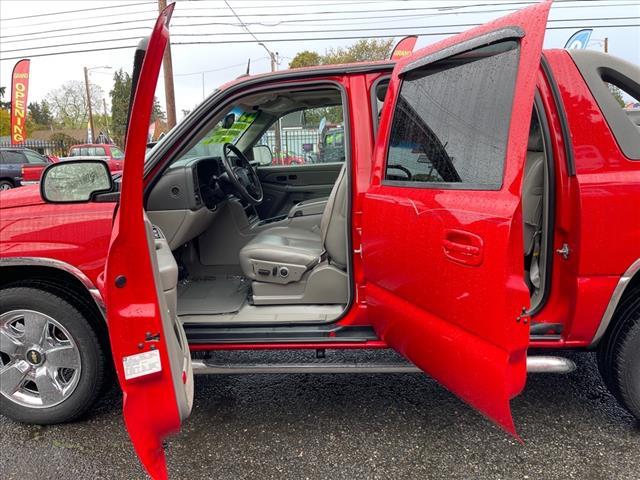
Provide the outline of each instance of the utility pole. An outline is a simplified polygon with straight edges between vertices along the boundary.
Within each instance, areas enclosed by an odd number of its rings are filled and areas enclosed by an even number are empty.
[[[106,131],[109,141],[111,141],[111,139],[109,131],[110,126],[109,125],[109,116],[108,116],[106,100],[107,99],[103,98],[103,106],[105,118],[105,123]]]
[[[173,128],[176,124],[176,114],[175,95],[173,79],[173,73],[170,41],[166,47],[163,58],[165,92],[167,116],[167,125],[169,129]],[[158,0],[159,11],[160,13],[167,5],[167,0]]]
[[[94,143],[95,132],[93,116],[92,111],[89,80],[88,69],[85,65],[84,71],[86,91],[88,110],[89,118],[89,122],[91,133],[90,143]]]
[[[274,137],[275,148],[276,154],[279,158],[282,151],[281,126],[281,121],[280,116],[276,122],[275,126]],[[271,72],[276,72],[278,63],[277,58],[278,53],[276,51],[275,53],[268,49],[268,47],[263,42],[258,42],[258,45],[262,46],[267,52],[269,54],[271,66]]]
[[[608,37],[605,37],[604,40],[604,53],[608,53]]]

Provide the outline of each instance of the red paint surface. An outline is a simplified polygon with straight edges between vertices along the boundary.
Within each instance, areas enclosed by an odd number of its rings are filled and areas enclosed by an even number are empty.
[[[137,454],[148,473],[155,479],[167,479],[167,471],[162,441],[166,436],[179,430],[181,421],[174,389],[159,302],[153,280],[153,269],[146,238],[143,204],[143,168],[145,156],[147,133],[157,81],[164,51],[169,39],[168,24],[175,4],[170,4],[159,16],[148,44],[131,113],[132,120],[127,133],[126,158],[121,189],[120,206],[116,214],[109,248],[103,292],[106,302],[112,353],[123,396],[123,413],[126,426]],[[154,343],[160,354],[162,368],[160,372],[129,380],[124,377],[123,358],[149,350],[151,346],[145,342],[146,332],[158,332],[160,341]],[[126,284],[121,288],[115,287],[116,277],[126,277]]]
[[[523,389],[526,378],[526,354],[529,338],[529,327],[524,321],[516,322],[516,318],[529,307],[529,294],[523,279],[523,251],[520,194],[534,91],[547,17],[550,3],[542,3],[422,49],[413,56],[398,62],[391,80],[380,124],[380,134],[375,147],[372,185],[366,195],[363,210],[363,259],[368,317],[381,340],[400,352],[458,396],[516,436],[509,401]],[[521,45],[508,140],[503,185],[499,191],[472,191],[383,185],[382,180],[393,111],[400,83],[399,72],[410,62],[465,40],[509,26],[520,26],[525,32]],[[408,249],[408,238],[414,247]]]

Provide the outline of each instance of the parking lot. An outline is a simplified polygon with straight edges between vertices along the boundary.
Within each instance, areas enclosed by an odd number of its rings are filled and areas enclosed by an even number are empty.
[[[171,475],[173,479],[228,478],[368,478],[633,479],[640,479],[640,426],[616,404],[601,382],[592,354],[574,353],[578,369],[567,376],[530,375],[526,391],[512,402],[513,411],[524,445],[519,444],[425,376],[419,374],[369,375],[314,375],[213,376],[196,378],[196,399],[193,413],[180,434],[169,441],[167,450]],[[88,418],[77,423],[47,427],[19,425],[0,416],[0,470],[4,479],[42,478],[69,479],[101,478],[118,479],[145,478],[126,435],[120,414],[121,398],[114,387]],[[356,359],[364,354],[350,352],[339,355]]]

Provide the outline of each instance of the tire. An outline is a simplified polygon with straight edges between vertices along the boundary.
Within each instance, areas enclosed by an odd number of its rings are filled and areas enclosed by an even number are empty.
[[[11,326],[10,334],[14,340],[21,338],[25,346],[22,350],[15,349],[12,356],[8,354],[8,348],[1,352],[0,369],[0,382],[4,369],[19,362],[35,370],[54,369],[56,378],[62,379],[63,393],[56,391],[55,401],[45,402],[44,396],[40,396],[39,385],[34,382],[29,383],[29,377],[12,393],[0,384],[0,413],[14,420],[25,423],[45,425],[67,422],[77,419],[90,409],[102,391],[107,365],[103,347],[90,323],[73,304],[53,293],[37,288],[21,286],[12,286],[0,291],[0,335],[8,327],[7,323],[17,318]],[[26,317],[20,320],[20,311],[25,311],[34,318],[46,318],[43,337],[51,337],[46,342],[60,342],[52,347],[47,343],[47,348],[62,347],[73,352],[73,365],[79,368],[51,367],[47,354],[53,359],[52,351],[43,349],[39,366],[28,362],[33,356],[33,347],[21,357],[22,353],[31,344],[26,338]],[[33,405],[40,397],[41,405]],[[22,320],[22,333],[19,331]],[[69,383],[64,383],[70,377]]]
[[[636,419],[640,420],[640,287],[635,287],[627,294],[623,298],[614,315],[614,326],[605,336],[599,346],[597,354],[599,369],[605,383],[609,390],[623,407],[629,411]]]
[[[14,184],[9,180],[3,180],[0,180],[0,191],[5,191],[14,188]]]

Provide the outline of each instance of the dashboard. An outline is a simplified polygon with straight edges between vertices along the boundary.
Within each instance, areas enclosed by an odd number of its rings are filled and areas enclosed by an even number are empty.
[[[187,159],[182,159],[169,167],[158,181],[151,191],[147,203],[147,211],[166,210],[179,210],[188,209],[193,211],[203,208],[213,210],[217,209],[217,204],[227,197],[217,180],[224,171],[219,157],[192,157]]]
[[[228,194],[223,191],[218,179],[224,171],[220,157],[192,157],[180,160],[169,167],[153,187],[148,197],[146,205],[146,212],[153,224],[158,226],[164,233],[171,249],[175,249],[203,233],[213,221],[218,212],[218,205],[227,198]]]

